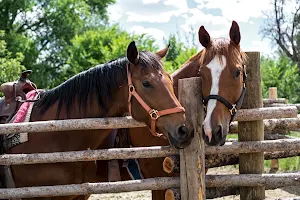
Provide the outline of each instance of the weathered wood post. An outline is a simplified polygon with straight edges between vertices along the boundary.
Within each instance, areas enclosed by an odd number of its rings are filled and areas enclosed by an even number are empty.
[[[205,194],[205,158],[204,143],[201,136],[201,125],[204,117],[202,104],[201,85],[201,78],[188,78],[186,79],[179,80],[179,99],[183,107],[185,107],[186,111],[187,118],[191,120],[194,128],[194,138],[191,144],[186,148],[180,151],[180,170],[181,196],[181,200],[199,200],[206,199]]]
[[[269,90],[269,99],[272,100],[276,100],[278,98],[277,91],[277,87],[270,87]],[[278,159],[275,159],[271,160],[271,166],[270,173],[274,173],[278,171],[279,167]]]
[[[276,100],[278,98],[277,91],[277,87],[270,87],[269,90],[269,99]]]
[[[246,82],[247,91],[243,103],[242,108],[258,108],[263,107],[262,90],[261,86],[260,63],[260,52],[247,52],[248,60],[246,65],[247,69],[247,74],[248,76]],[[264,155],[263,151],[258,153],[239,154],[239,170],[240,174],[262,174],[264,171]],[[264,140],[264,127],[263,120],[257,120],[259,121],[239,122],[238,125],[238,135],[239,141],[260,141]],[[245,200],[260,200],[265,198],[265,188],[261,186],[257,187],[240,187],[240,199]]]

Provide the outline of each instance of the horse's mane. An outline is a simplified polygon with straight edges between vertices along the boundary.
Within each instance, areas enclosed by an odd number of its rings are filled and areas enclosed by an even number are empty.
[[[71,109],[79,109],[84,112],[86,111],[89,102],[87,101],[92,99],[90,95],[95,95],[98,101],[98,105],[106,112],[109,108],[110,102],[112,95],[119,87],[127,82],[127,67],[128,61],[126,57],[122,57],[94,67],[80,73],[72,77],[68,80],[53,89],[43,92],[39,101],[34,104],[35,107],[40,107],[40,114],[43,114],[58,100],[57,119],[64,105],[66,109],[67,117],[68,119]],[[139,54],[139,63],[143,68],[152,67],[157,70],[161,70],[162,66],[160,60],[157,55],[146,51],[141,51]],[[79,108],[74,108],[73,105],[77,97]]]

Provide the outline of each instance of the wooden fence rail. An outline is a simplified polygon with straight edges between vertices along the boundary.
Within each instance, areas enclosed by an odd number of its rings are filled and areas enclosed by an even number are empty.
[[[300,110],[300,104],[299,103],[295,104],[285,104],[275,103],[273,104],[269,104],[268,107],[281,107],[292,106],[296,106],[299,112]]]
[[[282,104],[287,104],[287,100],[284,98],[278,98],[272,99],[268,98],[270,99],[263,99],[263,104],[277,104],[275,103]]]
[[[233,154],[227,154],[226,156],[223,154],[207,155],[205,158],[205,167],[207,168],[211,168],[224,166],[233,165],[239,164],[239,156],[238,152]],[[281,151],[271,152],[265,152],[264,155],[264,159],[267,160],[277,159],[284,158],[299,156],[300,156],[300,149],[296,149],[298,150]],[[163,168],[165,172],[170,173],[178,173],[180,169],[179,162],[179,157],[176,155],[172,156],[169,156],[164,159],[163,164]]]
[[[239,164],[239,157],[238,153],[234,153],[236,154],[227,154],[226,156],[222,154],[214,155],[210,155],[206,156],[205,163],[205,167],[207,168],[211,168],[224,166],[233,165]],[[283,151],[269,152],[265,152],[264,155],[264,159],[266,160],[270,160],[283,158],[287,158],[291,157],[300,156],[300,149],[296,150]]]
[[[296,115],[298,116],[295,118],[289,118],[273,119],[269,119],[263,120],[264,124],[264,131],[266,131],[271,132],[271,131],[276,133],[276,130],[295,130],[300,129],[300,115]],[[238,131],[238,123],[236,122],[232,122],[230,126],[230,133],[237,133]]]
[[[11,134],[23,132],[44,132],[59,131],[82,130],[108,129],[129,128],[143,127],[147,126],[144,123],[136,121],[129,116],[127,117],[122,117],[100,118],[94,118],[78,119],[56,120],[42,121],[32,122],[16,123],[4,124],[0,124],[0,134]]]
[[[92,150],[74,151],[62,152],[44,153],[22,154],[5,154],[0,156],[0,165],[12,165],[33,164],[48,163],[69,162],[88,161],[103,160],[124,159],[143,158],[147,158],[164,157],[179,154],[179,151],[174,148],[167,146],[155,146],[153,147],[145,147],[123,148],[116,148],[106,149]]]
[[[271,186],[275,186],[278,188],[287,186],[291,186],[300,185],[300,173],[281,173],[279,174],[242,174],[220,175],[207,175],[206,178],[206,186],[209,187],[223,187],[224,185],[233,187],[236,186],[247,186],[245,187],[254,186],[264,186],[268,187]]]
[[[207,147],[204,155],[225,154],[243,153],[264,152],[285,151],[296,150],[300,149],[300,139],[282,139],[280,140],[256,141],[238,142],[231,143],[231,142],[225,143],[225,145],[223,146],[219,146]]]
[[[61,196],[94,194],[127,192],[131,191],[152,190],[161,190],[171,188],[176,188],[180,186],[180,177],[161,177],[159,178],[152,178],[139,180],[135,180],[116,182],[89,183],[65,185],[50,186],[32,187],[0,189],[0,199],[17,198],[46,197]],[[294,185],[300,185],[300,173],[284,173],[280,174],[248,174],[226,175],[206,175],[206,187],[223,187],[225,182],[227,187],[242,186],[259,186],[263,185],[267,188],[269,187],[276,188]]]
[[[130,128],[141,127],[145,127],[145,123],[138,122],[130,117],[115,117],[111,118],[103,118],[81,119],[76,119],[44,121],[32,122],[18,123],[4,124],[0,124],[0,134],[11,134],[23,132],[43,132],[58,131],[81,130],[106,129]],[[292,118],[297,117],[297,108],[294,106],[287,107],[279,107],[252,109],[243,109],[239,110],[234,120],[241,121],[250,121],[263,119],[284,118]]]
[[[78,184],[64,185],[49,186],[31,187],[18,188],[6,189],[0,189],[0,199],[24,198],[41,197],[67,196],[76,195],[100,194],[105,193],[114,193],[135,191],[148,190],[161,190],[180,186],[180,177],[173,178],[169,177],[161,177],[159,178],[154,178],[138,180],[123,181],[113,182],[89,183]]]
[[[242,109],[238,112],[236,118],[235,116],[235,120],[240,122],[247,121],[254,121],[266,119],[286,118],[290,118],[297,117],[297,115],[298,111],[296,106],[287,106],[285,107],[276,107],[258,108],[246,109]]]
[[[66,162],[89,161],[100,160],[123,159],[140,158],[163,157],[174,155],[178,155],[180,151],[168,146],[158,146],[156,147],[146,147],[124,148],[103,149],[99,150],[72,151],[68,152],[41,153],[27,154],[5,154],[0,156],[0,165],[11,165],[30,164],[47,163]],[[300,139],[283,139],[281,140],[260,141],[238,142],[228,142],[223,146],[210,146],[206,147],[205,151],[205,155],[215,155],[244,153],[255,152],[264,152],[287,151],[300,150]]]

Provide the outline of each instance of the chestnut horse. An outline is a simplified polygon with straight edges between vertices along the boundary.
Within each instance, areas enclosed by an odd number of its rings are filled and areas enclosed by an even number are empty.
[[[167,48],[160,51],[155,54],[150,52],[144,51],[138,52],[134,42],[129,44],[127,51],[127,57],[117,59],[102,65],[94,67],[75,76],[55,88],[41,94],[40,99],[34,105],[30,121],[43,121],[57,119],[63,119],[111,117],[119,117],[130,110],[134,119],[144,122],[156,132],[151,132],[155,135],[157,131],[163,134],[175,148],[183,148],[189,145],[193,136],[193,132],[191,124],[187,122],[184,111],[176,97],[172,85],[172,79],[163,68],[161,60],[166,54]],[[99,167],[103,169],[100,177],[96,177],[96,167],[95,162],[82,162],[24,165],[15,165],[11,167],[16,187],[61,185],[68,184],[77,184],[86,182],[107,181],[107,162],[103,161]],[[92,149],[110,148],[114,146],[110,136],[111,130],[89,130],[87,131],[76,131],[33,133],[28,133],[28,142],[20,144],[10,149],[7,153],[11,154],[20,153],[35,153],[58,152]],[[54,197],[56,198],[73,199],[79,196],[70,196],[68,197]],[[155,121],[157,112],[161,117]],[[147,130],[146,134],[152,134]]]
[[[244,64],[246,60],[246,55],[240,48],[240,41],[241,37],[239,27],[237,23],[233,21],[229,32],[230,40],[222,38],[211,39],[209,34],[202,25],[198,33],[200,42],[204,49],[192,57],[179,69],[172,74],[175,93],[178,96],[178,80],[183,78],[196,77],[200,76],[202,80],[202,86],[203,98],[206,102],[207,106],[205,119],[203,123],[203,137],[207,145],[223,145],[229,130],[229,125],[236,111],[232,109],[231,105],[236,105],[236,110],[240,107],[242,103],[245,90],[245,73]],[[162,138],[154,137],[148,134],[148,129],[144,128],[136,128],[132,129],[127,129],[132,147],[153,146],[165,146],[169,145],[168,141]],[[144,178],[165,177],[170,175],[164,172],[162,168],[163,158],[152,158],[150,159],[138,159],[141,171]],[[164,200],[164,191],[152,191],[152,199],[159,200]],[[121,168],[122,181],[130,178],[125,168]],[[176,176],[175,174],[170,176]]]

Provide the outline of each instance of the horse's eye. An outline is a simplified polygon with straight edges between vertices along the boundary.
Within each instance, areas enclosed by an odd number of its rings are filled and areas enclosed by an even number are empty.
[[[143,81],[142,83],[145,88],[152,88],[153,86],[147,81]]]
[[[241,70],[239,69],[235,71],[234,77],[236,78],[240,76]]]

